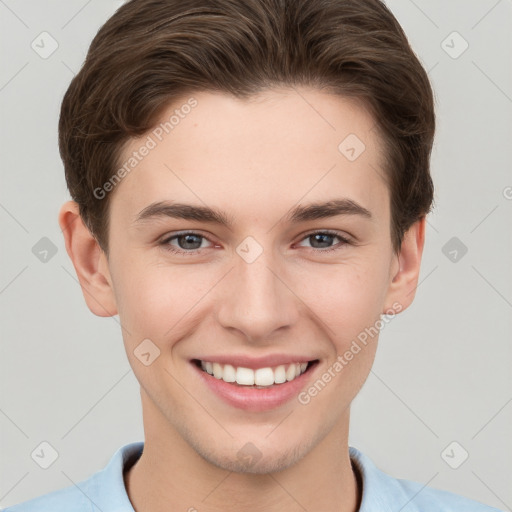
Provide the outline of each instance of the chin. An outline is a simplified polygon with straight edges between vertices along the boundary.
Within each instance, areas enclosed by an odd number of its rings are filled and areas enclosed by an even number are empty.
[[[218,445],[213,448],[202,444],[192,443],[193,449],[207,462],[223,470],[243,474],[267,474],[282,471],[294,465],[304,457],[312,449],[314,442],[308,438],[307,443],[303,440],[295,446],[283,446],[282,442],[276,446],[267,442],[261,450],[257,447],[264,445],[264,439],[253,443],[249,441],[232,443],[226,446]]]
[[[265,455],[256,453],[254,457],[244,456],[239,455],[242,449],[230,456],[211,452],[198,454],[213,465],[221,469],[240,474],[267,474],[282,471],[295,464],[303,456],[298,449],[285,452],[274,453]]]

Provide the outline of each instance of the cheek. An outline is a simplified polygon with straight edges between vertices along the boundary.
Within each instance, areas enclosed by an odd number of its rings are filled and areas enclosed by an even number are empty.
[[[211,271],[201,271],[198,267],[182,265],[171,266],[153,262],[147,262],[141,257],[138,261],[134,258],[131,263],[120,266],[115,284],[120,319],[125,331],[125,338],[133,344],[147,337],[160,346],[166,345],[179,338],[191,328],[190,319],[195,317],[196,308],[201,308],[200,301],[216,283]]]
[[[366,328],[374,324],[380,317],[386,290],[385,269],[381,262],[372,262],[360,260],[359,262],[350,262],[334,265],[322,265],[309,272],[303,272],[297,276],[296,290],[301,290],[300,297],[322,322],[329,337],[339,343],[338,351],[340,350]]]

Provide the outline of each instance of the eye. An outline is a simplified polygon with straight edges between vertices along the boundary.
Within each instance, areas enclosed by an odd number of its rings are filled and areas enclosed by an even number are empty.
[[[183,232],[174,235],[163,240],[160,244],[167,250],[173,253],[183,255],[194,253],[199,253],[202,248],[202,241],[208,240],[205,236],[195,232]],[[172,242],[177,242],[173,246]]]
[[[182,255],[200,254],[201,250],[206,248],[202,242],[210,240],[200,233],[188,231],[175,234],[162,240],[160,244],[166,250],[175,254]],[[324,230],[308,233],[302,240],[309,240],[312,246],[313,252],[329,252],[341,249],[344,245],[351,245],[352,243],[349,239],[336,231]],[[331,245],[335,239],[341,240],[335,246]]]
[[[301,240],[309,240],[311,244],[313,249],[318,249],[314,252],[328,252],[338,250],[342,248],[343,246],[351,244],[351,241],[346,237],[335,231],[324,230],[322,231],[316,231],[308,234]],[[330,245],[336,238],[341,241],[337,244],[331,247]]]

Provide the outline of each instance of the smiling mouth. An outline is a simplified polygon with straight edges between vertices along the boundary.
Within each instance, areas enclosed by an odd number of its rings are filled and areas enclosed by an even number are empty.
[[[266,367],[254,369],[231,365],[194,359],[193,362],[198,368],[217,379],[234,385],[259,389],[263,389],[293,381],[308,371],[319,362],[317,359],[306,363],[292,363],[280,365],[273,367]]]

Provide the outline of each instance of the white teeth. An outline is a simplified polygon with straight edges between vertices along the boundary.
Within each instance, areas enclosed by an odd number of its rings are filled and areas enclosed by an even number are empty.
[[[246,368],[242,367],[238,367],[236,371],[236,382],[241,385],[254,385],[255,377],[255,372],[251,369]]]
[[[280,365],[274,368],[268,367],[260,368],[255,370],[243,367],[235,367],[229,364],[224,365],[215,362],[201,361],[201,368],[208,373],[218,379],[221,379],[229,383],[235,383],[239,385],[267,387],[277,384],[281,384],[294,379],[306,371],[308,363],[293,363],[286,365]]]
[[[254,372],[255,378],[254,376],[254,381],[256,385],[265,386],[269,386],[274,384],[274,373],[272,369],[268,367],[264,368],[258,369]]]
[[[284,365],[280,365],[275,369],[274,374],[274,380],[276,384],[278,384],[286,382],[286,374],[285,367]]]
[[[286,380],[289,381],[293,380],[295,378],[296,374],[296,368],[295,364],[290,364],[286,371]]]
[[[218,363],[213,363],[213,376],[218,379],[221,379],[223,375],[223,371],[222,366]]]
[[[224,366],[222,379],[226,382],[230,383],[236,381],[236,370],[232,365],[226,364]]]

